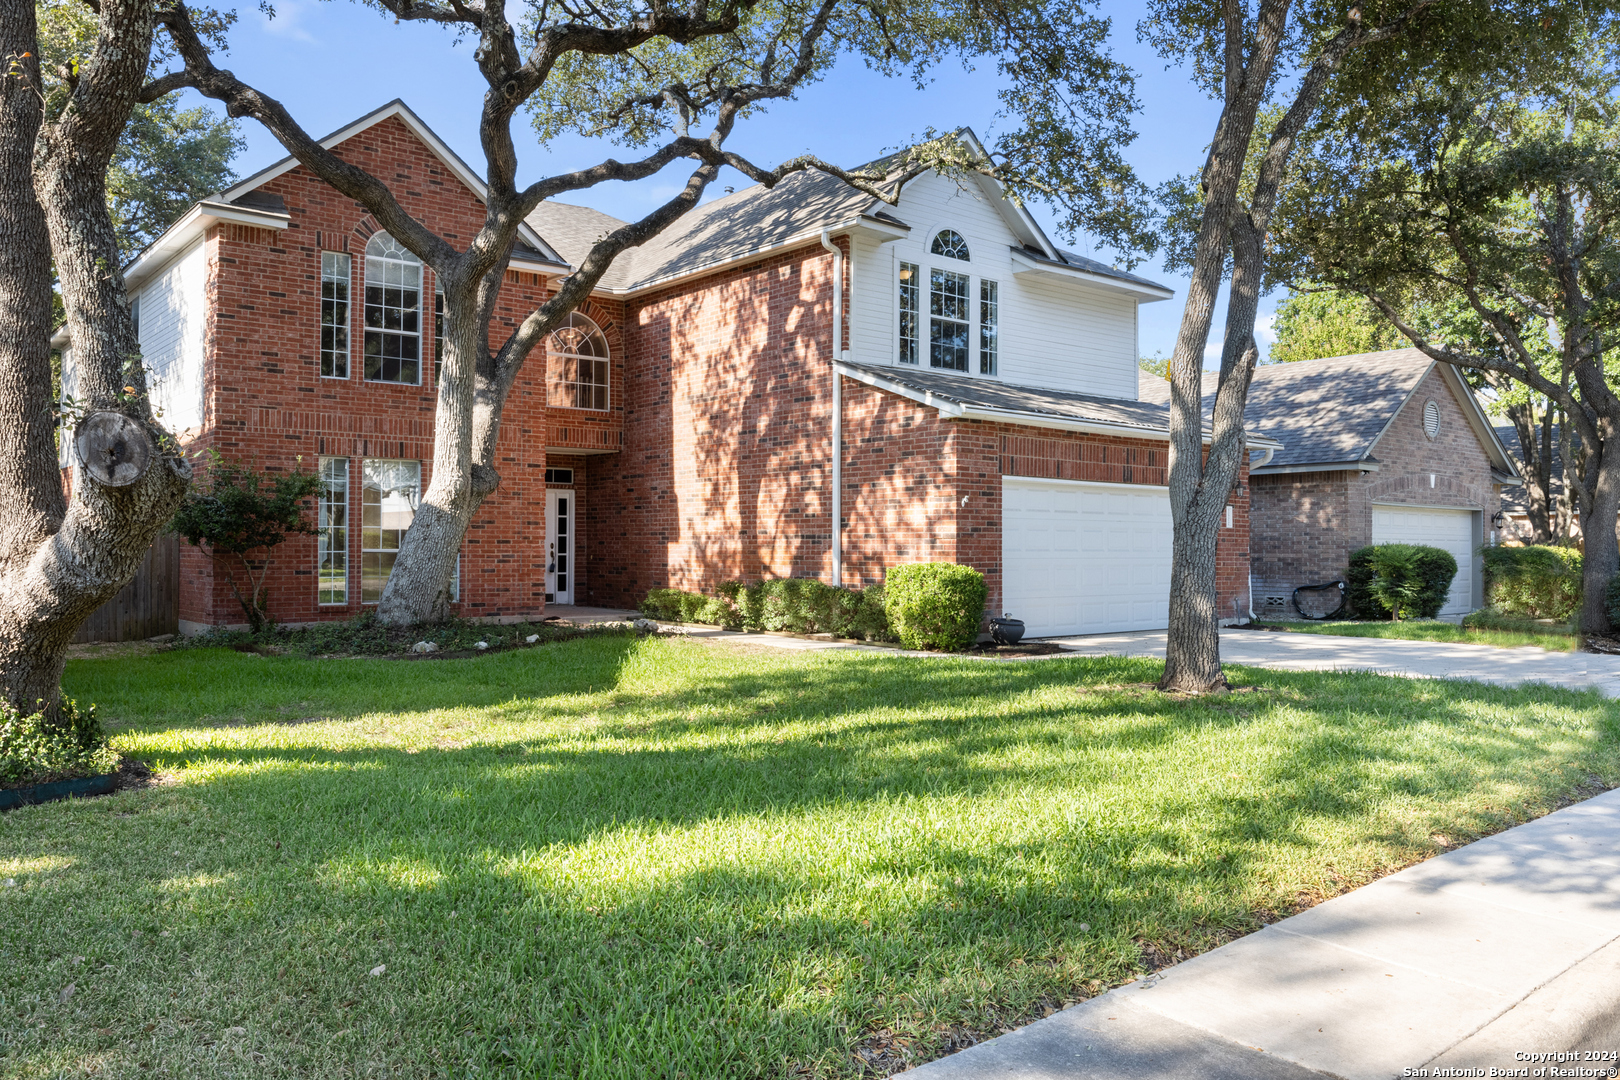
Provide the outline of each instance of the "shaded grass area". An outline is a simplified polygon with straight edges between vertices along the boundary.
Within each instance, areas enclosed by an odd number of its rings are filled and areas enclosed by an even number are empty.
[[[21,809],[0,819],[0,900],[9,962],[0,966],[0,1070],[10,1076],[260,1076],[844,1077],[862,1073],[855,1052],[875,1031],[914,1062],[963,1030],[982,1032],[1132,977],[1144,953],[1196,952],[1445,846],[1540,814],[1586,783],[1620,781],[1616,706],[1592,694],[1327,673],[1230,672],[1261,691],[1181,701],[1142,687],[1158,673],[1153,661],[1079,658],[1016,664],[827,652],[766,655],[679,640],[600,637],[461,661],[302,660],[220,651],[72,662],[67,692],[100,704],[123,749],[149,759],[171,782],[102,799]]]
[[[1573,651],[1579,641],[1575,635],[1548,630],[1524,631],[1459,625],[1438,620],[1408,620],[1400,621],[1257,622],[1253,625],[1275,631],[1360,637],[1479,644],[1510,648],[1531,645],[1554,651]]]

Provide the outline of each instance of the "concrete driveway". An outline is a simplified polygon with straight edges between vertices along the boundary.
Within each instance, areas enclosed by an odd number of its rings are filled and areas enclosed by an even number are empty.
[[[1410,677],[1463,679],[1505,685],[1540,683],[1571,689],[1596,689],[1610,697],[1620,697],[1620,656],[1552,652],[1533,646],[1507,649],[1490,646],[1244,630],[1221,631],[1221,658],[1223,662],[1286,670],[1365,671]],[[1164,657],[1166,633],[1162,630],[1135,633],[1047,639],[1083,655]]]

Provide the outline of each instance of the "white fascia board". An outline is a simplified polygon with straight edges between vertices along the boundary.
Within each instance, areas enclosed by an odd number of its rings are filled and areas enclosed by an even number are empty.
[[[400,99],[396,99],[319,140],[320,147],[330,149],[391,117],[398,117],[412,132],[481,202],[487,202],[487,184]],[[243,180],[219,196],[221,202],[230,202],[299,166],[296,156],[289,156]],[[525,221],[518,226],[517,237],[550,260],[553,271],[568,264]]]
[[[626,289],[610,289],[598,287],[597,293],[625,299],[639,297],[687,280],[703,277],[777,253],[815,244],[819,246],[823,227],[816,227],[781,240],[734,256]],[[825,227],[830,236],[839,236],[858,231],[870,235],[880,235],[892,240],[907,234],[881,221],[857,217]]]
[[[1015,249],[1010,250],[1015,275],[1035,274],[1130,294],[1138,298],[1139,302],[1152,302],[1174,298],[1174,292],[1165,288],[1102,275],[1067,265],[1056,265],[1032,258],[1028,254]]]
[[[1486,447],[1496,469],[1514,478],[1513,484],[1522,483],[1517,463],[1495,432],[1472,390],[1462,378],[1453,364],[1437,362],[1442,371],[1442,375],[1452,389],[1453,395],[1463,402],[1465,415],[1476,435]]]
[[[969,405],[886,380],[871,372],[835,361],[835,371],[844,376],[934,409],[944,419],[978,420],[1065,431],[1169,442],[1170,430],[1064,417],[1048,414]],[[1246,436],[1245,447],[1260,449],[1281,448],[1281,444],[1266,436]],[[1212,436],[1206,432],[1202,441],[1209,442]]]
[[[1311,463],[1282,466],[1270,466],[1251,469],[1251,476],[1258,476],[1321,472],[1355,471],[1360,472],[1380,472],[1380,464],[1375,461],[1361,460],[1349,462]]]
[[[1059,258],[1058,250],[1022,202],[1008,198],[1004,187],[992,177],[977,173],[974,178],[980,188],[992,202],[1014,233],[1022,233],[1025,240],[1032,239],[1051,258]],[[965,127],[959,131],[972,151],[983,161],[993,165],[992,159],[971,128]]]

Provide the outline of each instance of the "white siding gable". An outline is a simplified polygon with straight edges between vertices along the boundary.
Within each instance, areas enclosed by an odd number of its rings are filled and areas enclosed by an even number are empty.
[[[928,272],[931,265],[972,275],[972,307],[977,317],[979,281],[987,279],[998,282],[1000,336],[998,379],[1005,383],[1133,400],[1137,399],[1136,299],[1127,293],[1028,273],[1015,275],[1011,250],[1022,243],[1009,226],[1002,211],[978,184],[925,174],[905,186],[898,206],[887,211],[913,227],[906,238],[886,243],[859,236],[854,245],[849,359],[859,363],[896,365],[898,350],[898,272],[901,261],[922,266],[920,368],[928,371]],[[949,227],[964,236],[972,256],[968,262],[928,254],[934,235]],[[977,326],[967,378],[989,378],[979,374]]]
[[[160,423],[177,435],[200,428],[203,420],[204,368],[204,325],[206,298],[206,266],[205,245],[200,242],[183,253],[146,283],[138,294],[140,307],[139,337],[154,409],[161,410]]]

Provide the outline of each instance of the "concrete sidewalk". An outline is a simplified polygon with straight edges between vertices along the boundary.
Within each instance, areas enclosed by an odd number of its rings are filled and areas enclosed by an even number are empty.
[[[1539,647],[1501,648],[1493,646],[1243,630],[1223,630],[1219,636],[1222,662],[1288,670],[1357,670],[1412,677],[1465,679],[1504,685],[1539,683],[1573,689],[1598,689],[1608,697],[1620,697],[1620,657],[1579,652],[1550,652]],[[1164,630],[1132,633],[1048,639],[1079,655],[1164,657],[1166,636]]]
[[[912,1071],[921,1080],[1148,1080],[1277,1080],[1329,1076],[1347,1080],[1436,1075],[1608,1076],[1618,1060],[1528,1059],[1526,1054],[1620,1052],[1620,796],[1617,790],[1409,868],[1212,951],[1013,1032]]]

